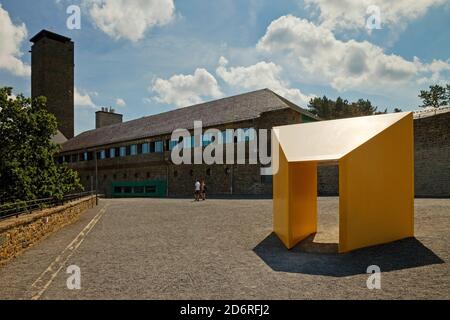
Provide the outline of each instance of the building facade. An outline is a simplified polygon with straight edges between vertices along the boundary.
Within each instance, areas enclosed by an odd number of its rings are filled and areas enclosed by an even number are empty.
[[[192,131],[194,121],[202,121],[204,130],[214,128],[224,132],[228,129],[270,129],[277,126],[320,120],[307,111],[269,90],[265,89],[175,110],[122,123],[122,116],[109,109],[104,109],[96,113],[96,129],[74,136],[74,44],[71,39],[43,29],[32,38],[32,97],[46,96],[48,110],[55,115],[58,123],[58,133],[53,140],[63,147],[58,161],[66,163],[78,172],[85,190],[97,190],[107,196],[114,197],[143,196],[147,197],[180,196],[192,196],[194,179],[205,179],[210,194],[221,196],[272,196],[272,178],[261,174],[261,164],[233,164],[193,165],[189,164],[175,165],[171,160],[171,149],[178,141],[171,141],[171,134],[176,129],[183,128]],[[415,194],[419,197],[450,197],[450,107],[434,112],[425,111],[416,114],[414,124],[415,152]],[[318,195],[337,195],[339,182],[337,165],[318,167]],[[236,149],[243,146],[249,151],[252,137],[225,138],[225,144]],[[202,147],[206,147],[209,141],[201,141]],[[297,137],[304,140],[309,137]]]
[[[205,179],[209,194],[219,196],[272,196],[272,176],[261,175],[261,164],[249,164],[249,147],[255,138],[249,129],[270,129],[275,126],[319,120],[315,116],[271,91],[267,89],[261,90],[175,110],[160,114],[100,128],[83,133],[63,144],[59,161],[67,163],[72,168],[78,171],[85,190],[95,189],[109,197],[141,196],[146,197],[178,197],[193,195],[193,186],[196,179]],[[175,165],[171,158],[172,149],[179,141],[171,141],[172,132],[177,129],[188,129],[193,135],[194,121],[201,121],[204,131],[213,128],[223,132],[223,148],[233,148],[236,155],[239,147],[245,148],[246,152],[245,164],[229,163],[223,158],[223,164],[187,164]],[[227,135],[227,130],[242,129],[247,135]],[[211,142],[204,136],[202,140],[202,150]],[[266,149],[270,150],[270,140]]]

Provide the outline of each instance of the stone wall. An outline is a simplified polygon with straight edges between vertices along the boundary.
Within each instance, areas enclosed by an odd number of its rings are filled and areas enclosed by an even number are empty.
[[[424,118],[414,119],[415,170],[415,197],[450,197],[450,112],[447,112]],[[329,196],[330,195],[338,195],[339,190],[338,166],[332,166],[330,167],[319,167],[318,172],[318,181],[319,195]]]
[[[47,236],[63,227],[72,223],[78,219],[87,209],[94,207],[95,203],[95,196],[91,196],[80,200],[74,201],[58,207],[46,209],[27,215],[23,215],[16,218],[10,218],[0,222],[0,265],[17,256],[24,250],[38,242]]]
[[[450,197],[450,112],[448,112],[424,118],[414,120],[415,152],[415,193],[416,197]]]
[[[318,166],[318,174],[317,178],[318,188],[318,196],[335,196],[339,194],[339,168],[337,164],[335,165]]]

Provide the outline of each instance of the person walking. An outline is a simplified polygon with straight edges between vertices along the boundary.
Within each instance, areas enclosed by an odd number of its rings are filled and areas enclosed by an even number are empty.
[[[204,179],[202,179],[201,184],[201,197],[204,202],[206,199],[206,195],[207,187]]]
[[[201,184],[199,180],[197,179],[194,186],[195,190],[195,201],[199,201],[200,197],[201,188]]]

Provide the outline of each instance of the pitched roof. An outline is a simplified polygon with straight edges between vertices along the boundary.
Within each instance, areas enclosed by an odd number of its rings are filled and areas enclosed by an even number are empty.
[[[62,42],[68,42],[72,40],[69,38],[44,29],[45,30],[42,30],[30,39],[30,42],[36,43],[38,41],[43,38],[47,38]]]
[[[68,141],[68,139],[59,131],[61,130],[57,130],[57,132],[55,136],[53,136],[51,140],[56,144],[60,145]]]
[[[288,162],[316,161],[336,161],[374,137],[397,122],[408,116],[413,117],[411,112],[398,113],[388,114],[324,121],[275,127],[274,132],[286,157]]]
[[[192,129],[194,121],[201,120],[204,128],[222,124],[250,120],[259,117],[261,113],[276,110],[290,108],[310,117],[317,119],[317,117],[305,110],[279,96],[267,88],[256,91],[247,93],[182,108],[122,123],[84,132],[64,143],[62,147],[64,152],[78,150],[121,142],[130,141],[160,135],[169,134],[178,128]]]

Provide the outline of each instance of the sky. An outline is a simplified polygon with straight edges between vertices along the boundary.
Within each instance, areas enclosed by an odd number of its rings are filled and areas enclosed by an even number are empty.
[[[351,101],[361,98],[368,99],[381,110],[399,108],[405,110],[416,110],[420,104],[418,92],[434,84],[450,83],[450,0],[344,0],[338,1],[326,0],[117,0],[0,0],[0,87],[11,86],[16,94],[30,95],[30,38],[43,28],[70,37],[75,43],[75,130],[77,134],[95,128],[95,111],[104,106],[111,106],[124,115],[125,121],[223,97],[264,88],[269,88],[302,107],[306,107],[312,97],[325,95],[334,99],[340,96]],[[67,20],[74,22],[73,11],[66,12],[73,4],[80,9],[80,29],[67,28]]]

